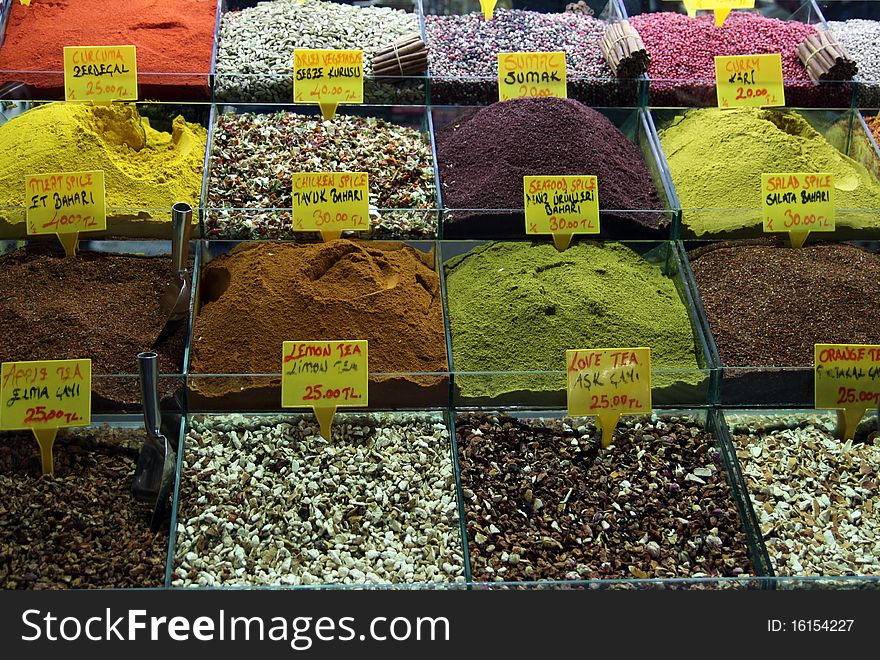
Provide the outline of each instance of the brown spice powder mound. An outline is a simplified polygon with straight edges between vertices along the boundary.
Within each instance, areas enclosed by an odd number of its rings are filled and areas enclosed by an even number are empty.
[[[101,427],[60,432],[54,449],[55,473],[54,477],[42,476],[38,445],[30,432],[0,433],[0,560],[0,588],[6,589],[162,587],[168,540],[167,522],[156,535],[149,530],[153,505],[136,501],[129,492],[139,450],[144,440],[145,432]]]
[[[690,255],[692,268],[705,311],[723,364],[729,366],[812,366],[815,343],[880,344],[880,297],[875,289],[880,277],[880,256],[850,244],[821,243],[797,249],[782,246],[721,244],[693,251]]]
[[[367,339],[371,373],[447,372],[447,359],[439,276],[431,266],[434,257],[402,244],[337,240],[321,244],[244,243],[205,266],[201,286],[201,307],[194,324],[192,373],[199,374],[279,374],[284,340]],[[271,387],[264,395],[242,401],[244,406],[277,407],[281,401],[277,393],[279,379],[195,378],[190,382],[196,396],[219,397],[248,388]],[[407,386],[444,389],[442,377],[401,375],[371,378],[370,405],[381,405],[375,385],[385,382],[396,405],[406,405]]]
[[[0,257],[0,362],[14,361],[88,358],[92,360],[93,394],[93,412],[101,412],[102,408],[117,409],[121,406],[139,408],[141,399],[137,375],[137,353],[150,348],[165,321],[159,305],[160,295],[171,280],[171,259],[167,257],[147,257],[82,251],[73,258],[65,258],[62,251],[54,246],[35,244]],[[157,349],[160,374],[181,374],[186,332],[185,325]],[[161,378],[160,396],[170,397],[183,382],[176,379]],[[111,374],[133,374],[131,378],[100,378]]]

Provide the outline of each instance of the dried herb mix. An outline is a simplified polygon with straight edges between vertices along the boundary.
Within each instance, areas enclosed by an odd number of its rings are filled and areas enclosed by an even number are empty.
[[[698,421],[688,417],[659,417],[626,418],[615,432],[614,445],[601,451],[599,434],[593,425],[583,420],[523,419],[483,414],[460,415],[455,422],[472,573],[475,581],[564,580],[737,576],[754,572],[743,528],[714,438]]]
[[[287,340],[368,339],[371,373],[395,374],[371,379],[370,405],[381,401],[378,385],[387,384],[387,393],[399,406],[411,392],[426,388],[445,393],[441,376],[409,376],[409,372],[447,372],[446,348],[439,276],[429,265],[434,257],[398,243],[336,241],[314,244],[270,243],[244,243],[210,262],[203,270],[201,308],[194,325],[192,373],[197,374],[272,374],[280,372],[282,343]],[[255,399],[276,408],[280,400],[278,390],[260,393],[259,387],[273,387],[270,379],[207,378],[196,376],[191,381],[192,394],[210,397],[224,397],[252,389]]]
[[[272,0],[246,4],[254,5],[222,13],[219,30],[216,63],[216,94],[219,99],[234,102],[291,102],[293,58],[295,48],[335,49],[359,49],[364,51],[365,100],[379,104],[406,103],[425,103],[424,80],[416,78],[404,82],[399,79],[376,79],[371,77],[372,55],[399,38],[419,31],[419,19],[416,13],[388,7],[361,6],[318,0]]]
[[[207,197],[206,227],[208,238],[289,238],[293,236],[291,175],[295,172],[324,171],[364,171],[370,175],[371,224],[375,238],[432,238],[436,236],[436,213],[426,209],[436,209],[433,161],[429,143],[419,131],[378,118],[338,115],[330,122],[320,118],[283,111],[263,114],[221,114],[214,129]]]
[[[620,243],[576,243],[560,254],[551,243],[535,244],[518,242],[485,244],[446,262],[448,307],[455,372],[555,371],[559,374],[458,375],[455,381],[464,397],[496,397],[515,392],[551,392],[564,390],[565,351],[573,347],[651,346],[653,368],[677,370],[673,373],[654,373],[654,386],[660,388],[679,382],[694,384],[702,381],[689,316],[672,279],[664,275],[659,267]]]
[[[602,114],[576,101],[556,98],[524,98],[502,102],[471,111],[437,132],[436,145],[444,208],[453,209],[444,218],[444,236],[448,238],[495,238],[524,236],[523,205],[523,175],[597,175],[600,209],[616,210],[602,215],[603,234],[619,237],[636,234],[658,235],[665,222],[659,213],[648,212],[660,208],[658,193],[639,148],[634,144]],[[520,209],[517,214],[500,210]]]
[[[0,432],[0,549],[0,589],[114,588],[161,587],[164,581],[168,539],[167,525],[156,535],[150,531],[152,505],[135,501],[130,490],[138,453],[144,441],[144,432],[103,427],[60,431],[54,448],[55,476],[42,476],[39,450],[31,432]]]
[[[140,409],[141,398],[137,377],[137,353],[150,349],[166,319],[160,308],[160,296],[171,281],[171,259],[167,257],[146,257],[130,254],[113,254],[83,251],[72,258],[65,258],[60,248],[43,243],[0,256],[0,324],[3,340],[0,344],[0,362],[33,360],[90,358],[92,362],[94,405],[97,413],[103,407]],[[182,374],[186,329],[185,325],[157,349],[160,374]],[[172,397],[183,384],[176,379],[160,379],[160,396]],[[112,374],[131,374],[129,378],[100,378]]]

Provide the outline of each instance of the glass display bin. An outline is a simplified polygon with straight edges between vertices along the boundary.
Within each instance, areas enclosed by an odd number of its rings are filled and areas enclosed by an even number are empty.
[[[17,239],[26,237],[25,177],[32,174],[102,170],[105,178],[107,230],[85,234],[83,238],[170,238],[171,206],[179,201],[200,210],[211,104],[119,103],[103,105],[15,102],[0,111],[0,136],[7,159],[0,175],[0,238]]]
[[[4,335],[0,357],[4,362],[52,359],[92,359],[92,410],[94,414],[141,410],[142,405],[138,374],[137,353],[150,349],[155,342],[159,360],[159,394],[163,409],[183,411],[185,403],[184,367],[188,360],[189,340],[189,313],[171,329],[171,335],[158,341],[169,312],[163,307],[162,296],[177,274],[172,269],[170,241],[80,241],[76,257],[66,257],[55,236],[42,240],[0,241],[0,260],[5,279],[0,297],[0,313],[3,319]],[[198,268],[194,263],[196,246],[191,243],[190,265],[197,278]]]
[[[441,276],[435,242],[340,241],[325,243],[247,242],[210,241],[201,243],[201,276],[195,295],[195,325],[188,372],[189,402],[191,411],[257,411],[278,409],[281,399],[282,346],[284,341],[364,339],[369,341],[370,376],[369,407],[375,410],[417,410],[446,408],[449,401],[448,344],[443,312]],[[258,288],[252,286],[255,275],[262,281]]]
[[[214,100],[225,103],[288,103],[293,101],[293,60],[295,48],[328,49],[360,49],[364,55],[364,103],[378,105],[410,104],[423,105],[427,102],[427,85],[425,75],[394,76],[372,75],[372,59],[374,54],[404,37],[417,34],[424,40],[420,0],[405,9],[374,3],[364,6],[315,0],[300,2],[259,2],[255,0],[221,0],[221,14],[217,37],[217,51],[214,63]],[[344,21],[358,26],[361,38],[355,38],[354,32]]]
[[[316,105],[220,105],[214,107],[204,188],[204,236],[213,239],[317,239],[318,232],[305,232],[294,228],[292,206],[292,174],[299,172],[368,172],[370,196],[369,230],[343,234],[360,238],[415,240],[435,239],[438,234],[439,204],[430,115],[424,106],[340,106],[333,122],[324,122]]]
[[[846,343],[875,344],[876,303],[866,287],[853,291],[853,278],[869,272],[880,248],[875,242],[818,243],[795,249],[779,241],[759,240],[751,242],[685,242],[681,244],[687,277],[709,347],[712,363],[718,365],[719,387],[718,401],[725,407],[801,407],[814,405],[814,343]],[[812,286],[806,283],[813,277],[824,282],[823,286]],[[734,304],[728,294],[739,297]],[[838,268],[833,275],[827,268]]]
[[[312,414],[287,413],[191,415],[176,490],[168,569],[170,587],[461,588],[465,587],[464,553],[453,440],[443,412],[381,413],[336,413],[330,440],[322,438]]]
[[[699,11],[689,17],[683,3],[655,2],[648,0],[621,0],[623,14],[640,34],[651,58],[647,75],[649,105],[664,107],[686,107],[717,106],[713,56],[782,53],[785,105],[793,107],[852,107],[856,85],[849,82],[831,82],[813,83],[797,56],[797,46],[805,37],[827,28],[821,12],[812,0],[783,4],[758,1],[754,10],[733,10],[721,28],[715,28],[712,12]],[[752,40],[745,53],[739,43],[741,38]],[[757,40],[751,38],[756,32],[765,34]],[[798,8],[791,13],[791,4]]]
[[[440,202],[442,207],[442,238],[450,240],[467,239],[527,239],[523,204],[522,181],[520,174],[578,174],[598,176],[598,194],[600,213],[600,237],[624,240],[657,239],[669,238],[676,232],[680,209],[665,166],[651,115],[646,110],[630,108],[583,108],[579,123],[591,122],[595,139],[606,145],[593,144],[590,159],[595,164],[593,172],[583,166],[574,171],[553,163],[550,155],[541,154],[549,162],[537,166],[538,159],[524,118],[518,119],[518,132],[508,137],[510,142],[502,148],[488,147],[484,158],[478,153],[472,157],[463,155],[455,134],[466,121],[477,121],[479,125],[492,126],[491,115],[500,114],[501,110],[483,109],[486,118],[480,118],[481,109],[476,107],[443,106],[431,108],[437,157]],[[504,194],[513,203],[506,208],[464,207],[482,199],[495,199]],[[620,139],[620,134],[638,149],[625,148],[611,141]],[[614,125],[616,136],[602,126],[604,119]],[[611,161],[627,172],[611,174]],[[520,160],[509,165],[507,153]],[[471,182],[475,180],[485,184],[476,189]],[[500,189],[495,195],[489,197],[489,191]],[[575,112],[569,108],[566,112],[569,118]],[[555,117],[561,110],[554,104]],[[641,164],[632,160],[641,157]]]
[[[87,3],[36,3],[28,5],[10,0],[2,3],[0,18],[0,99],[52,101],[65,99],[63,46],[103,46],[132,45],[136,47],[138,81],[137,98],[153,101],[209,101],[211,97],[211,75],[215,51],[215,36],[220,14],[219,2],[199,0],[168,1],[136,0],[122,4],[104,0],[93,0]],[[106,79],[108,86],[115,82],[111,76]]]
[[[30,431],[0,431],[0,481],[3,485],[5,506],[0,518],[0,536],[6,549],[0,575],[2,589],[72,589],[99,588],[130,589],[160,589],[165,585],[172,501],[169,495],[161,526],[152,532],[153,503],[135,499],[131,491],[139,453],[146,440],[143,415],[92,415],[90,426],[59,430],[53,449],[54,478],[42,476],[39,448]],[[177,454],[184,429],[183,416],[162,412],[162,430]]]
[[[812,232],[808,240],[828,240],[871,239],[880,234],[880,158],[864,119],[857,110],[791,109],[787,110],[664,109],[653,108],[651,112],[657,128],[665,166],[669,172],[676,199],[681,208],[681,238],[706,240],[759,238],[763,236],[763,201],[761,197],[761,174],[778,172],[831,172],[834,176],[836,219],[835,232]],[[785,231],[777,234],[785,239]]]
[[[710,352],[677,249],[672,242],[576,243],[559,254],[550,242],[513,244],[461,241],[442,241],[441,259],[445,269],[446,300],[449,323],[454,406],[461,408],[502,406],[512,409],[566,409],[565,350],[590,347],[645,346],[652,348],[653,405],[703,407],[714,402],[714,370]]]
[[[878,553],[880,512],[876,484],[878,451],[876,410],[870,410],[850,440],[839,436],[835,414],[817,410],[792,409],[788,410],[725,410],[724,417],[731,431],[733,445],[751,500],[776,580],[776,587],[782,589],[880,589],[880,566],[877,559]]]
[[[770,566],[724,426],[716,412],[701,410],[656,410],[650,415],[622,417],[610,446],[601,450],[594,418],[568,418],[557,412],[520,411],[512,414],[492,411],[456,414],[454,421],[469,557],[469,579],[479,588],[757,588]]]

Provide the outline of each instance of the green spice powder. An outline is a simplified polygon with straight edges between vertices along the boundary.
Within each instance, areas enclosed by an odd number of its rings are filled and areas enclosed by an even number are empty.
[[[672,280],[655,265],[620,243],[576,243],[560,254],[552,244],[490,243],[446,262],[448,301],[452,339],[453,359],[456,371],[565,371],[565,350],[574,348],[651,347],[654,388],[680,383],[696,384],[702,381],[689,317]],[[464,397],[496,397],[516,391],[548,392],[565,390],[565,379],[563,373],[542,376],[533,374],[461,375],[455,379]],[[676,369],[676,373],[657,373],[658,369]]]
[[[880,227],[880,183],[863,165],[841,153],[800,114],[747,108],[730,110],[702,109],[689,111],[660,131],[660,138],[683,211],[683,224],[697,235],[756,227],[761,224],[761,174],[777,172],[830,172],[834,175],[838,225],[859,228]],[[872,214],[845,210],[875,208]]]

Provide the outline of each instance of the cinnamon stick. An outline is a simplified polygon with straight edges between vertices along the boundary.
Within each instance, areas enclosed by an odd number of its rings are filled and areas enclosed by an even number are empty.
[[[601,45],[603,55],[612,71],[619,77],[637,77],[646,71],[649,63],[649,56],[642,40],[638,33],[631,25],[627,19],[607,25]]]
[[[822,81],[842,81],[851,80],[857,72],[857,64],[849,55],[844,47],[827,31],[821,31],[804,39],[797,47],[797,53],[811,80],[815,83]]]
[[[410,76],[423,74],[427,69],[427,47],[419,34],[413,34],[402,38],[376,52],[372,59],[372,71],[374,75],[393,76]]]

